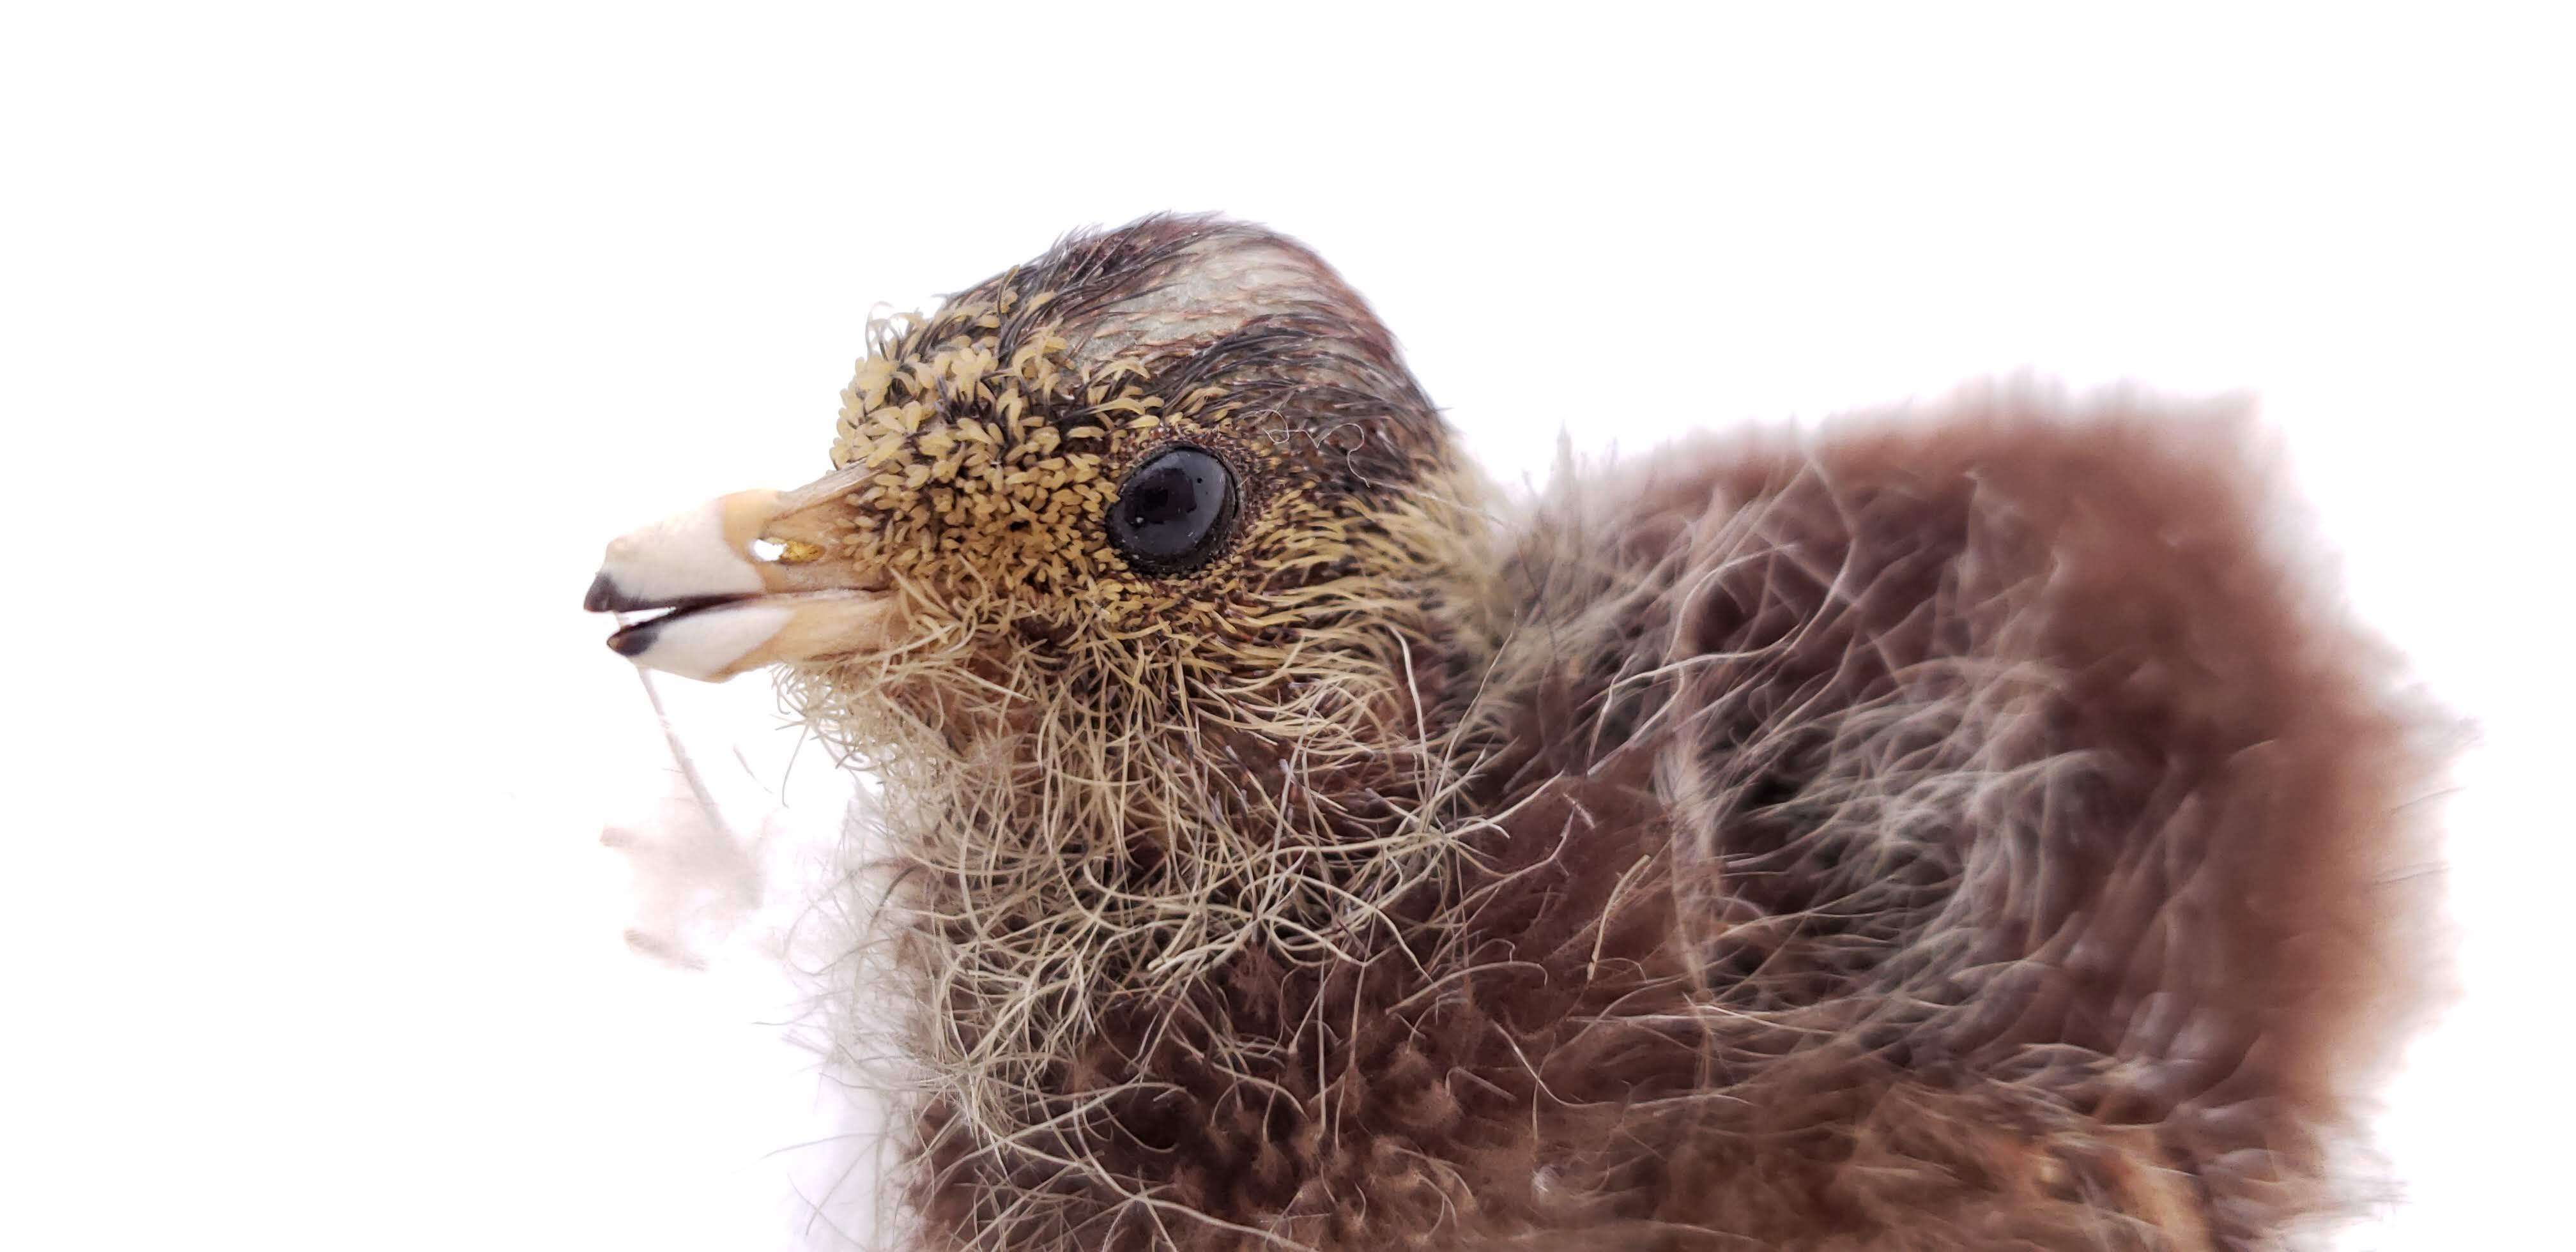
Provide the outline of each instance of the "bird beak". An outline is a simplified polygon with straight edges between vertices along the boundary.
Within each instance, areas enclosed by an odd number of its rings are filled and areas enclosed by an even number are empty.
[[[582,604],[586,611],[617,613],[621,626],[607,641],[610,648],[640,666],[707,681],[720,681],[765,665],[888,648],[898,641],[903,623],[899,598],[882,575],[849,556],[846,496],[857,476],[845,470],[793,492],[751,491],[727,495],[612,541]]]

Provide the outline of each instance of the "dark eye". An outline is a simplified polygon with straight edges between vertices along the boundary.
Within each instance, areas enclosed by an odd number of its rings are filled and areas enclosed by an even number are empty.
[[[1108,516],[1108,532],[1113,544],[1139,572],[1155,575],[1181,574],[1205,563],[1225,541],[1237,509],[1235,482],[1222,460],[1197,447],[1173,446],[1154,455],[1126,476]]]

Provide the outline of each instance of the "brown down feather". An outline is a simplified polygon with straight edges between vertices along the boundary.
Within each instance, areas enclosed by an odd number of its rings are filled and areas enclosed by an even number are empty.
[[[2260,1248],[2301,1241],[2374,1194],[2361,1134],[2370,1087],[2440,984],[2426,821],[2449,724],[2401,691],[2399,665],[2348,619],[2243,408],[2115,393],[2075,402],[2032,385],[1971,389],[1934,405],[1694,440],[1619,464],[1567,467],[1537,500],[1497,507],[1364,305],[1307,251],[1252,226],[1160,217],[1069,242],[887,335],[842,430],[902,443],[919,433],[870,416],[906,402],[935,430],[990,408],[987,392],[898,381],[904,361],[1045,361],[1054,429],[1073,430],[1109,398],[1188,421],[1093,429],[1101,482],[1174,436],[1221,447],[1255,501],[1228,556],[1187,580],[1135,580],[1104,550],[1039,584],[995,589],[918,513],[922,597],[948,596],[959,625],[936,654],[801,666],[785,688],[821,730],[887,779],[849,899],[870,953],[830,976],[896,980],[905,1246],[933,1249]]]

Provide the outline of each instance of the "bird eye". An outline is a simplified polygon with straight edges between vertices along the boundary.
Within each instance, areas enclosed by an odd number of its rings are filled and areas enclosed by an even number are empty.
[[[1182,445],[1167,448],[1133,470],[1124,480],[1107,519],[1110,540],[1137,571],[1151,575],[1181,574],[1204,564],[1224,542],[1237,512],[1236,483],[1222,460],[1200,448]]]

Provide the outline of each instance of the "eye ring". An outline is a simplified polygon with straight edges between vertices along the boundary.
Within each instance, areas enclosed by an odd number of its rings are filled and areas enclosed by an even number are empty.
[[[1228,540],[1239,512],[1239,490],[1227,462],[1205,448],[1173,443],[1136,465],[1123,479],[1108,514],[1107,529],[1112,545],[1137,572],[1157,578],[1183,574],[1204,566]]]

